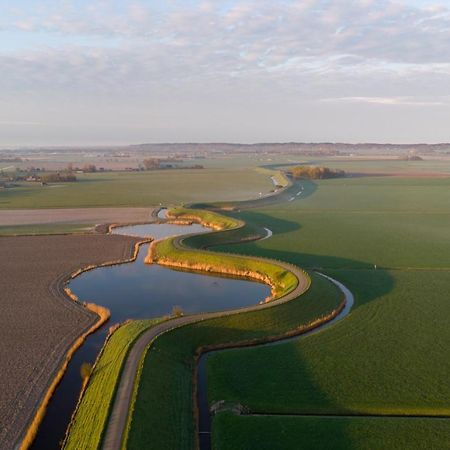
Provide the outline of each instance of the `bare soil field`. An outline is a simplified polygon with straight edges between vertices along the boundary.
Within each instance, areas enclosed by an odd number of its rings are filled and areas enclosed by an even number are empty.
[[[83,208],[61,209],[36,209],[0,210],[0,226],[40,224],[77,223],[91,223],[95,224],[104,223],[122,223],[141,222],[149,220],[153,210],[150,208],[143,208],[131,207],[129,208]]]
[[[63,288],[63,281],[72,273],[82,267],[130,257],[133,252],[134,244],[140,239],[117,235],[60,235],[49,236],[0,237],[0,327],[2,334],[0,345],[0,365],[2,376],[0,387],[0,449],[13,449],[20,442],[47,389],[62,363],[65,354],[75,340],[97,320],[97,316],[66,297]]]

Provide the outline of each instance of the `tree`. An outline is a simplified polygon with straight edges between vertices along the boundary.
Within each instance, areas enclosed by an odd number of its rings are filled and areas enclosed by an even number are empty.
[[[84,382],[88,381],[86,380],[90,377],[93,368],[91,363],[83,362],[80,368],[80,374],[83,381]]]
[[[337,170],[331,169],[327,167],[309,166],[298,166],[290,169],[289,171],[293,178],[320,179],[336,178],[345,176],[345,172],[341,170]]]
[[[85,164],[83,167],[83,172],[93,173],[97,171],[97,169],[95,165],[93,164]]]
[[[148,158],[143,160],[143,164],[146,170],[155,170],[160,168],[160,160],[157,158]]]
[[[182,306],[173,306],[172,311],[172,316],[176,317],[180,317],[184,315],[183,311],[181,307]]]

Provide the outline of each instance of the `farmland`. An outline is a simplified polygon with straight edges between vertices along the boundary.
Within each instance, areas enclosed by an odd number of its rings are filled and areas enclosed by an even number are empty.
[[[96,316],[67,299],[62,290],[61,281],[72,272],[83,266],[128,257],[131,253],[135,239],[121,236],[93,236],[80,236],[4,237],[0,238],[0,253],[2,272],[0,279],[0,285],[2,312],[0,320],[3,332],[0,350],[0,360],[9,362],[2,366],[2,381],[0,389],[0,447],[9,448],[23,436],[25,429],[62,362],[63,356],[76,339],[96,321]]]
[[[11,227],[19,225],[24,226],[40,225],[45,226],[84,224],[113,223],[122,222],[122,223],[139,222],[147,221],[151,216],[152,208],[77,208],[75,209],[65,208],[59,209],[40,209],[0,210],[0,227]]]
[[[258,196],[260,191],[267,192],[274,188],[269,175],[260,173],[250,168],[239,169],[169,170],[142,172],[111,172],[78,175],[78,182],[44,186],[34,183],[23,183],[18,187],[0,190],[0,209],[72,208],[85,207],[122,207],[126,206],[143,207],[165,204],[179,204],[194,201],[230,200],[252,198]]]
[[[216,227],[226,231],[158,242],[152,249],[152,259],[171,265],[187,265],[194,269],[233,268],[240,260],[233,253],[286,261],[308,270],[313,280],[310,290],[298,299],[268,310],[212,319],[177,329],[158,337],[145,356],[134,412],[128,431],[128,448],[191,449],[196,445],[192,387],[194,370],[199,348],[240,342],[282,335],[334,310],[341,300],[340,292],[330,283],[312,272],[316,268],[345,284],[355,294],[356,304],[348,317],[325,332],[272,346],[259,346],[215,352],[207,359],[208,395],[210,404],[220,400],[245,406],[250,414],[237,417],[225,411],[213,419],[213,447],[217,450],[236,448],[239,442],[246,448],[293,448],[301,441],[305,448],[319,448],[331,438],[336,448],[357,449],[372,448],[379,441],[385,449],[421,449],[420,443],[427,439],[432,448],[444,448],[448,424],[438,416],[450,416],[450,388],[445,380],[450,370],[446,350],[450,337],[446,319],[450,314],[450,306],[446,294],[450,288],[450,180],[438,177],[363,177],[297,182],[278,198],[264,198],[236,203]],[[123,356],[133,337],[124,328],[99,366],[105,368],[90,386],[76,430],[83,429],[93,413],[92,404],[100,409],[95,431],[85,438],[99,442]],[[172,213],[178,220],[192,219],[194,214],[210,225],[219,218],[214,212],[178,208]],[[292,284],[285,273],[272,273],[270,268],[260,264],[251,269],[281,283],[277,296],[289,290]],[[199,253],[195,248],[210,248],[230,254]],[[274,232],[270,239],[258,241],[253,239],[265,235],[264,227]],[[73,231],[72,224],[43,225]],[[100,386],[107,386],[108,395],[100,396]],[[72,443],[80,442],[80,432],[76,431]],[[205,209],[206,198],[195,204]],[[234,205],[226,200],[215,207]],[[262,428],[258,439],[253,435]]]
[[[270,227],[275,233],[271,239],[257,243],[220,247],[225,250],[249,254],[263,254],[295,263],[305,268],[320,267],[329,275],[341,281],[355,294],[356,304],[349,317],[324,333],[272,347],[259,347],[214,353],[209,359],[208,370],[209,399],[239,402],[254,412],[265,414],[370,414],[433,415],[450,414],[447,400],[450,392],[446,378],[450,368],[446,354],[446,344],[450,339],[446,318],[450,312],[447,293],[450,287],[448,179],[378,178],[356,178],[349,180],[332,180],[316,182],[316,192],[301,202],[242,213],[237,217]],[[339,422],[324,418],[316,423],[323,425],[322,432],[332,427],[351,440],[346,448],[364,448],[363,433],[350,431],[360,429],[360,422],[349,420]],[[262,423],[260,417],[246,419],[222,418],[215,420],[216,449],[228,448],[224,426],[232,426],[240,437],[239,425]],[[443,423],[416,426],[405,425],[406,418],[399,426],[408,432],[398,433],[399,441],[391,448],[401,448],[401,442],[419,442],[424,433],[443,430]],[[395,438],[396,427],[389,423],[385,428],[387,442]],[[282,426],[283,417],[273,418],[275,430]],[[442,435],[437,434],[435,442],[442,443]],[[303,436],[301,429],[291,439]],[[407,434],[411,441],[401,441]]]
[[[193,418],[193,406],[192,387],[196,353],[198,348],[207,345],[238,342],[251,339],[257,339],[283,334],[309,322],[335,309],[341,301],[341,295],[335,286],[317,275],[312,275],[313,281],[310,289],[299,298],[275,307],[255,312],[243,313],[209,320],[177,329],[163,335],[151,346],[145,358],[127,444],[130,449],[144,448],[171,449],[193,449],[195,440],[195,426]],[[159,430],[155,434],[149,430]],[[174,395],[168,396],[168,391]]]
[[[217,416],[214,420],[213,450],[234,450],[240,448],[246,449],[271,450],[277,449],[288,450],[314,450],[321,449],[346,450],[354,448],[361,450],[385,449],[394,450],[412,449],[417,450],[442,449],[447,448],[450,425],[449,421],[445,419],[406,419],[334,418],[327,419],[315,417],[306,418],[291,416],[287,417],[275,416],[235,416],[228,413],[224,413]]]
[[[124,223],[137,222],[146,222],[150,220],[153,208],[77,208],[73,209],[65,208],[59,208],[57,209],[34,209],[0,210],[0,235],[26,235],[49,234],[80,233],[93,232],[96,224]]]

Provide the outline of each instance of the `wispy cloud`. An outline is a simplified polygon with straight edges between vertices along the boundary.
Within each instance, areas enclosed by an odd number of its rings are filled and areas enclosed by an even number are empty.
[[[342,103],[363,103],[383,105],[402,106],[440,106],[447,105],[449,102],[430,100],[420,100],[413,97],[359,97],[345,97],[331,98],[319,99],[323,102]]]
[[[67,0],[63,2],[19,0],[13,3],[4,2],[0,19],[0,101],[8,103],[39,104],[54,110],[51,99],[59,96],[60,103],[75,115],[75,107],[97,101],[98,105],[114,102],[132,115],[145,104],[154,112],[164,108],[164,116],[177,116],[175,96],[199,106],[195,113],[202,117],[211,115],[211,100],[227,103],[231,98],[242,99],[238,114],[259,112],[267,98],[276,103],[313,104],[324,109],[333,102],[357,109],[360,104],[376,104],[381,106],[428,107],[449,105],[444,97],[450,95],[450,9],[448,4],[424,1],[382,0],[337,1],[315,0],[273,2],[269,0],[231,0],[224,2],[190,0],[114,2],[102,0],[82,1]]]

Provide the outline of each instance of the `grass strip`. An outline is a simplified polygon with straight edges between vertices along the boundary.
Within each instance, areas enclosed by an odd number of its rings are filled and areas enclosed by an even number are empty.
[[[67,450],[84,448],[89,449],[96,449],[100,447],[103,433],[105,429],[123,366],[129,351],[135,341],[144,331],[160,322],[160,318],[150,320],[139,320],[127,322],[111,334],[98,358],[91,376],[79,403],[71,423],[70,430],[64,446]]]
[[[156,242],[150,247],[149,254],[146,259],[146,263],[156,262],[161,265],[175,267],[212,273],[219,273],[238,276],[253,279],[269,284],[272,289],[272,298],[279,298],[285,295],[296,287],[298,283],[297,277],[291,272],[285,268],[277,265],[271,262],[260,259],[234,255],[189,249],[179,246],[180,240],[176,238],[171,238]]]
[[[212,228],[216,230],[225,230],[238,227],[238,226],[242,225],[242,222],[230,217],[207,210],[192,209],[181,207],[170,209],[167,213],[167,217],[170,219],[178,219],[197,222],[206,227]]]

